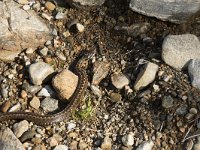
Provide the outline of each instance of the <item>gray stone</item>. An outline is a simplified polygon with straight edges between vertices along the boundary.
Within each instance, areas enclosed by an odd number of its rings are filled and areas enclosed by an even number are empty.
[[[52,150],[68,150],[68,146],[64,145],[58,145]]]
[[[10,129],[11,128],[4,128],[0,130],[0,149],[3,150],[25,150],[25,149],[22,144]]]
[[[18,122],[20,123],[15,123],[13,126],[13,131],[17,138],[18,136],[18,138],[21,137],[22,134],[28,130],[29,123],[27,122],[29,121],[24,120],[22,121]]]
[[[134,87],[135,90],[140,90],[147,86],[148,85],[152,82],[154,81],[155,77],[159,67],[157,66],[159,65],[149,62],[148,62],[142,69],[138,75],[138,76],[135,82]]]
[[[183,116],[187,114],[187,106],[185,105],[181,105],[183,106],[178,107],[176,111],[176,114],[179,115]]]
[[[18,54],[23,50],[30,47],[35,48],[39,46],[42,46],[45,42],[46,41],[52,38],[51,31],[50,29],[33,10],[24,10],[20,8],[21,6],[13,1],[12,0],[8,0],[6,1],[0,1],[0,20],[1,24],[0,29],[0,60],[7,61],[13,61]]]
[[[82,6],[98,6],[102,5],[105,1],[106,0],[64,0],[72,6],[79,8]]]
[[[188,18],[200,10],[200,4],[198,0],[156,0],[131,0],[129,6],[132,10],[145,15],[155,17],[165,21],[170,21],[176,23],[182,23],[186,22]]]
[[[196,88],[200,89],[200,77],[199,79],[200,75],[200,59],[193,59],[195,60],[191,60],[188,66],[188,71],[190,78],[192,86]]]
[[[45,112],[50,112],[54,111],[58,109],[58,100],[51,98],[46,98],[41,102],[41,106]]]
[[[31,64],[29,68],[29,75],[31,80],[33,84],[37,85],[41,85],[41,84],[49,79],[48,77],[54,72],[53,66],[52,68],[49,64],[42,62],[36,62],[38,63]]]
[[[195,35],[189,34],[185,34],[181,35],[168,35],[164,40],[162,46],[162,58],[165,62],[167,64],[178,70],[185,69],[188,65],[189,61],[192,59],[200,59],[200,53],[199,48],[200,50],[200,44],[199,40]]]
[[[173,106],[173,101],[174,101],[172,97],[170,96],[164,96],[162,100],[162,107],[167,108],[169,108]]]
[[[136,150],[151,150],[154,144],[153,141],[146,141],[144,142],[137,147]]]

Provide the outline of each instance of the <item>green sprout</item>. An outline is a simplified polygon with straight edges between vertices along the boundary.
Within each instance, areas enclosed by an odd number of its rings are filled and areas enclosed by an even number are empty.
[[[85,101],[85,103],[82,108],[77,111],[76,114],[77,118],[84,119],[86,119],[90,117],[92,113],[93,109],[92,106],[91,99],[89,96]]]

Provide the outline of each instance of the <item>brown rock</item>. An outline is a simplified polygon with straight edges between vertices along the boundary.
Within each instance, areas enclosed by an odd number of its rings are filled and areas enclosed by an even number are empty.
[[[78,77],[70,71],[68,70],[64,70],[62,71],[55,76],[52,81],[52,84],[54,88],[60,97],[61,99],[66,100],[70,98],[74,92],[77,86],[78,82]]]
[[[49,2],[49,1],[45,3],[45,7],[49,10],[52,11],[54,10],[56,6],[51,2]]]
[[[1,112],[5,113],[6,112],[7,112],[10,106],[10,101],[6,101],[6,103],[5,101],[1,107]]]

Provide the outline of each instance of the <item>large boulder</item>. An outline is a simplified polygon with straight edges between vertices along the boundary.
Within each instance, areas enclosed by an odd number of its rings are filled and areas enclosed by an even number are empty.
[[[131,0],[129,6],[132,10],[145,15],[155,17],[162,20],[167,21],[165,20],[170,21],[176,23],[183,23],[191,16],[196,13],[200,10],[200,5],[199,0],[157,0]]]
[[[19,4],[16,3],[12,0],[5,0],[4,2],[0,1],[0,24],[1,22],[0,29],[0,60],[7,61],[11,61],[24,49],[31,47],[31,48],[35,48],[42,45],[48,40],[52,38],[51,31],[51,29],[44,22],[40,17],[36,15],[36,13],[30,10],[29,11],[21,9]]]

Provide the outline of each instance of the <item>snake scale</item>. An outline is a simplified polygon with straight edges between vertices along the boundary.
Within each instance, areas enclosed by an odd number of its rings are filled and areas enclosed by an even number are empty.
[[[38,114],[30,112],[13,112],[1,113],[0,116],[0,122],[4,121],[13,120],[23,119],[24,120],[30,121],[38,125],[45,126],[45,125],[49,125],[53,123],[62,121],[68,118],[71,114],[72,110],[77,108],[83,98],[87,87],[88,81],[86,70],[86,66],[83,65],[84,63],[88,61],[89,56],[89,52],[85,52],[76,64],[74,69],[74,73],[78,76],[78,83],[76,89],[73,94],[69,99],[70,101],[66,108],[65,108],[61,111],[55,114],[43,115]]]

